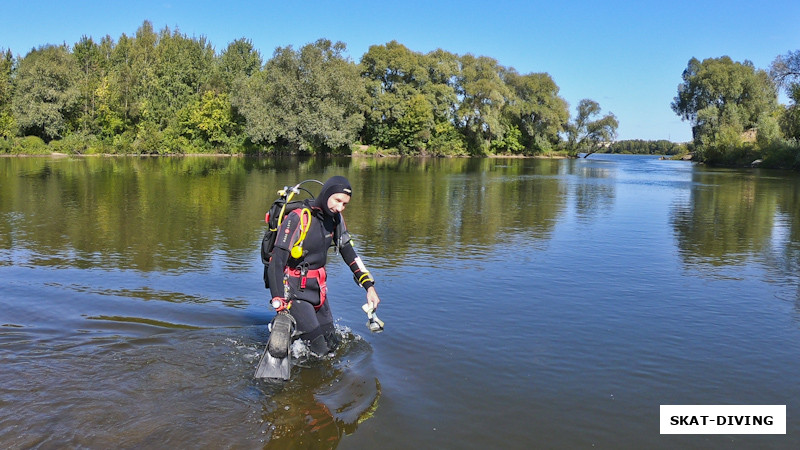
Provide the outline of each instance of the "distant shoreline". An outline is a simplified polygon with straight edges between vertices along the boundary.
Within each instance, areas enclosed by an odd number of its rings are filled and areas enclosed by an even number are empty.
[[[86,154],[73,154],[54,152],[47,154],[0,154],[0,157],[15,157],[28,158],[45,157],[66,158],[73,157],[80,158],[103,157],[137,157],[141,158],[160,157],[227,157],[234,158],[238,157],[253,158],[284,157],[308,157],[317,156],[351,158],[413,158],[417,159],[430,158],[442,159],[457,158],[478,158],[501,159],[568,159],[572,157],[564,155],[499,155],[495,154],[487,155],[407,155],[385,154],[367,154],[357,153],[346,155],[319,154],[315,155],[282,154],[278,155],[262,154],[255,154],[201,153],[177,154],[120,154],[108,153]]]

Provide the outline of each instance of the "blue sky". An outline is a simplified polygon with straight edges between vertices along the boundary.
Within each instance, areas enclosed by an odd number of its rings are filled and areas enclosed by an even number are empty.
[[[604,1],[415,0],[399,1],[244,1],[172,0],[36,1],[0,0],[4,18],[0,35],[0,49],[9,48],[16,55],[23,56],[33,48],[46,44],[76,43],[84,34],[98,40],[107,34],[116,41],[123,33],[132,37],[144,20],[150,20],[157,31],[167,26],[189,36],[205,36],[218,52],[237,38],[248,38],[267,61],[276,47],[291,46],[297,48],[321,38],[345,42],[349,57],[357,63],[369,47],[395,40],[414,51],[425,53],[439,48],[455,53],[491,57],[521,73],[548,72],[560,88],[560,95],[570,103],[570,114],[583,97],[598,101],[604,112],[613,112],[619,120],[618,139],[668,139],[679,142],[691,140],[690,126],[669,108],[690,57],[702,59],[727,55],[736,61],[751,60],[757,68],[766,69],[777,56],[800,48],[800,2],[793,0],[751,2],[662,0]]]

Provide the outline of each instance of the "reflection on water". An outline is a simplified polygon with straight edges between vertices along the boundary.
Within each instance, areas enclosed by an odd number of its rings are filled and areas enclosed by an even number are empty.
[[[132,158],[0,158],[0,420],[0,443],[11,448],[91,447],[326,448],[338,447],[506,448],[655,448],[798,447],[800,424],[792,420],[784,437],[661,437],[658,431],[658,404],[787,404],[787,416],[797,417],[800,330],[800,178],[794,173],[710,169],[684,162],[597,154],[578,160],[493,159],[362,159]],[[386,332],[369,335],[360,306],[365,300],[338,256],[331,256],[329,288],[334,315],[346,339],[335,359],[303,362],[289,383],[274,384],[252,379],[272,315],[263,286],[258,250],[265,212],[279,188],[307,178],[325,179],[333,174],[347,175],[356,190],[345,214],[360,254],[377,277]]]
[[[380,383],[376,378],[368,376],[370,347],[362,340],[346,332],[344,342],[344,350],[340,348],[335,357],[305,363],[300,360],[301,370],[293,369],[293,379],[287,384],[263,380],[259,382],[275,390],[270,400],[270,408],[265,408],[262,419],[268,426],[266,436],[271,448],[335,448],[343,435],[354,433],[359,424],[372,417],[378,406],[381,393]]]
[[[694,173],[690,197],[673,208],[672,219],[682,256],[687,264],[703,270],[705,266],[723,266],[742,263],[753,258],[767,264],[762,255],[774,254],[772,244],[778,244],[778,252],[790,251],[800,234],[800,211],[798,200],[798,183],[796,177],[789,176],[779,178],[760,176],[756,173],[745,171],[718,171],[708,170]]]

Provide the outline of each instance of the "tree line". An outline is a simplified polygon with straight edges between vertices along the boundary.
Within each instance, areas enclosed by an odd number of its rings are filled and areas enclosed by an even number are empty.
[[[771,167],[800,169],[800,110],[798,104],[800,97],[800,50],[777,56],[768,71],[756,68],[751,61],[737,62],[726,56],[701,60],[692,57],[683,73],[677,95],[670,106],[682,119],[691,122],[693,135],[692,150],[696,158],[709,164],[730,165],[742,165],[761,164]],[[778,93],[781,88],[785,90],[790,102],[786,107],[778,103]]]
[[[677,155],[691,153],[694,160],[711,165],[732,166],[759,166],[800,170],[800,58],[800,50],[777,56],[768,70],[756,68],[751,61],[737,62],[726,56],[701,60],[691,58],[682,74],[682,81],[678,86],[678,92],[671,105],[673,111],[692,126],[692,141],[686,145],[660,141],[633,140],[616,142],[604,146],[600,151],[610,153],[627,153]],[[782,88],[790,101],[788,105],[780,105],[777,97]]]
[[[298,49],[280,46],[266,62],[248,39],[236,39],[218,54],[205,37],[190,37],[168,27],[157,32],[146,20],[131,37],[123,34],[115,41],[108,35],[98,41],[86,36],[73,45],[43,45],[16,59],[9,50],[0,53],[0,153],[31,153],[44,152],[162,154],[203,153],[267,153],[271,152],[348,154],[356,149],[366,153],[425,154],[437,155],[538,154],[592,152],[615,138],[618,121],[612,113],[604,114],[597,101],[582,99],[571,119],[567,102],[559,94],[559,87],[547,73],[521,74],[489,57],[454,54],[440,49],[427,53],[414,52],[396,41],[370,47],[357,64],[345,56],[346,44],[322,39]]]
[[[299,48],[279,47],[266,62],[248,39],[236,39],[218,53],[205,37],[190,37],[166,27],[158,32],[145,20],[132,37],[122,34],[116,41],[107,35],[98,41],[84,35],[75,45],[44,45],[16,58],[10,50],[0,51],[0,153],[119,153],[144,154],[227,153],[261,154],[266,153],[348,154],[353,152],[410,155],[571,155],[610,152],[673,154],[691,152],[695,160],[719,165],[749,165],[755,162],[768,166],[800,169],[800,50],[778,56],[768,71],[755,68],[751,61],[737,62],[728,57],[689,60],[671,107],[678,116],[691,123],[694,138],[688,145],[638,140],[615,142],[618,119],[590,98],[579,101],[573,117],[555,82],[546,72],[522,74],[488,56],[459,55],[440,49],[427,53],[416,52],[395,41],[370,47],[357,64],[345,56],[346,44],[322,39]],[[778,89],[784,89],[791,102],[787,107],[778,103]]]
[[[599,152],[606,153],[633,154],[674,156],[686,154],[688,150],[684,143],[676,143],[665,139],[659,140],[648,140],[635,139],[627,140],[615,141]]]

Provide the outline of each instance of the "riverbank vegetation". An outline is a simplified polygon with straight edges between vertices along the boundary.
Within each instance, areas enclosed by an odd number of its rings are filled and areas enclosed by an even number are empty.
[[[604,153],[629,154],[676,156],[688,154],[693,147],[689,144],[685,143],[677,143],[666,140],[644,140],[636,139],[634,140],[627,140],[615,141],[600,151]]]
[[[692,124],[694,150],[696,158],[709,164],[738,166],[749,165],[760,165],[771,167],[800,169],[800,115],[797,110],[800,97],[800,50],[776,57],[769,71],[755,68],[751,61],[737,62],[726,56],[699,61],[695,58],[690,59],[682,77],[683,81],[678,87],[678,93],[671,105],[675,113]],[[778,88],[785,88],[791,105],[785,106],[778,104]]]
[[[266,62],[247,38],[234,41],[218,54],[205,38],[190,37],[167,27],[157,33],[146,20],[133,36],[122,35],[119,39],[84,37],[75,45],[44,45],[19,58],[6,49],[0,56],[0,153],[34,154],[47,152],[149,154],[216,153],[353,153],[413,155],[543,155],[587,153],[614,139],[618,124],[613,114],[604,114],[597,103],[589,99],[582,101],[574,119],[570,121],[569,106],[559,95],[559,87],[547,73],[521,74],[487,56],[457,55],[440,49],[423,55],[395,42],[372,46],[357,64],[345,56],[346,46],[323,39],[296,49],[290,46],[278,48]]]
[[[18,57],[9,50],[0,51],[0,154],[184,154],[207,153],[242,154],[346,154],[472,156],[481,155],[573,156],[597,152],[681,154],[690,152],[695,160],[711,164],[748,165],[756,161],[766,166],[800,168],[800,115],[796,101],[800,98],[800,55],[796,52],[778,57],[768,72],[726,57],[690,60],[671,108],[691,124],[694,138],[690,144],[636,140],[615,142],[618,121],[613,113],[604,113],[598,103],[586,97],[575,106],[573,115],[548,72],[521,74],[488,56],[459,55],[440,49],[427,53],[414,52],[396,41],[370,47],[357,63],[346,56],[346,44],[321,39],[298,49],[280,46],[266,62],[248,39],[237,39],[219,52],[203,37],[190,37],[168,28],[158,31],[146,20],[132,36],[94,38],[85,36],[73,45],[44,45]],[[777,103],[777,88],[785,89],[792,103],[787,107]]]

